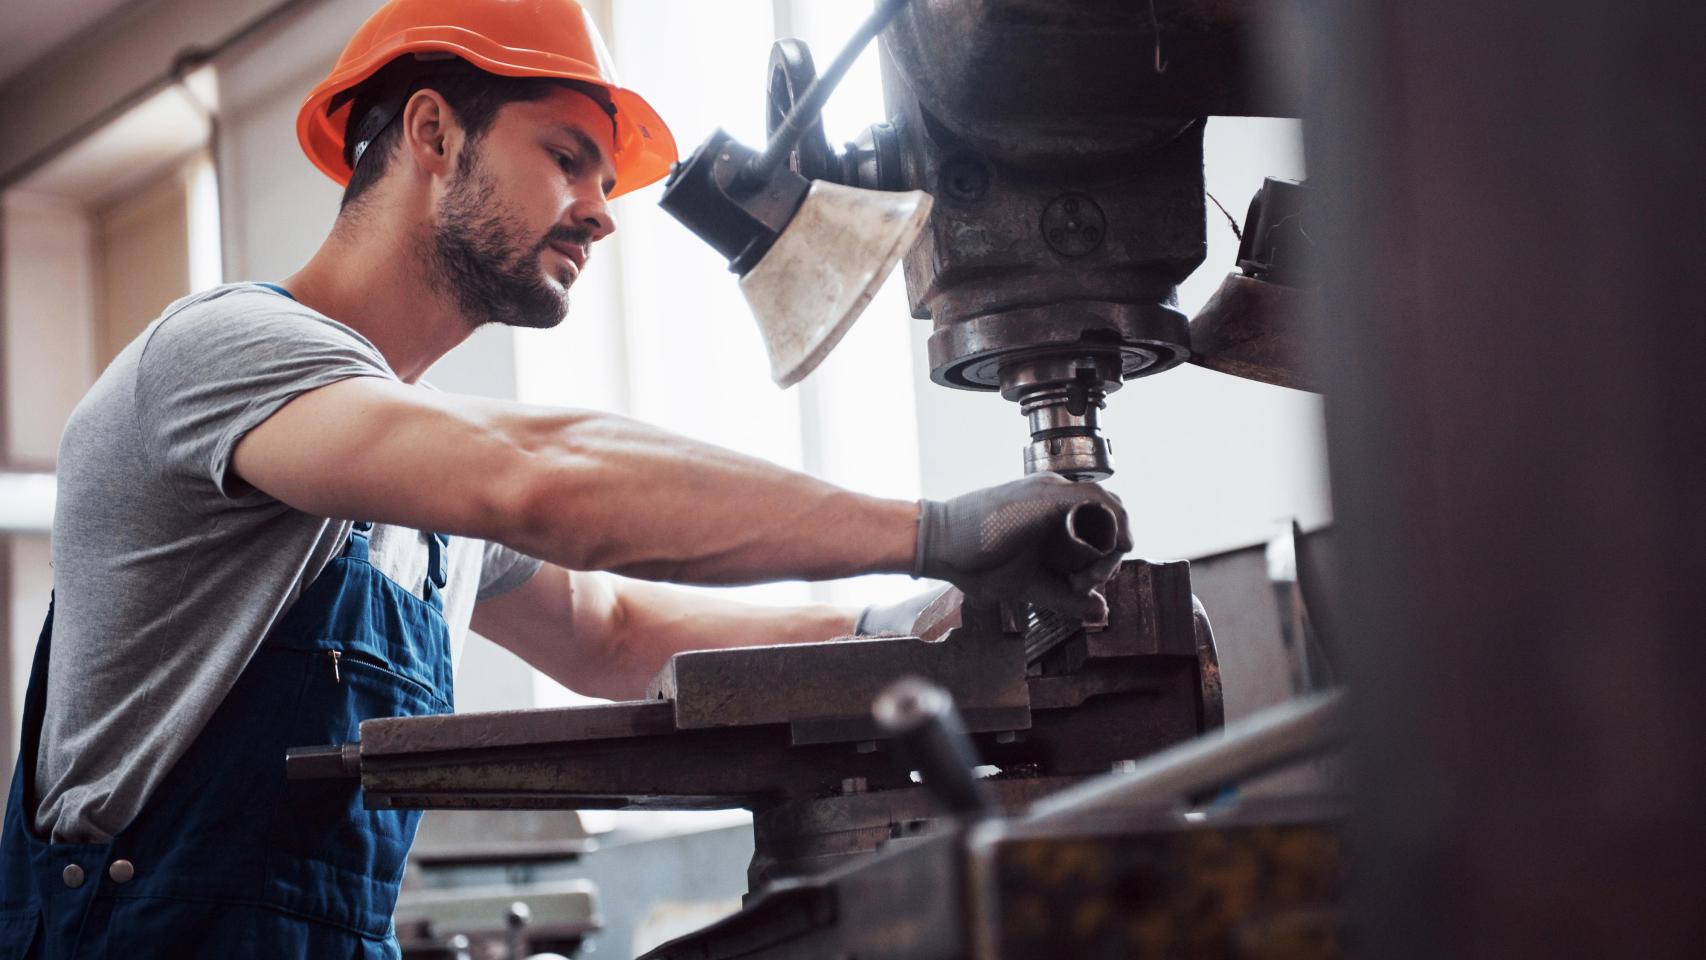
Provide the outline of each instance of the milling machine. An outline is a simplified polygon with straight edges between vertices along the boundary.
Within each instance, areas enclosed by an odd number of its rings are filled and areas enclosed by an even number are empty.
[[[1136,933],[1114,923],[1138,886],[1179,896],[1239,898],[1295,925],[1252,929],[1236,911],[1207,925],[1254,951],[1275,946],[1330,953],[1340,860],[1323,804],[1239,810],[1212,824],[1181,819],[1173,806],[1324,744],[1290,716],[1283,744],[1232,737],[1233,765],[1162,753],[1195,773],[1116,817],[1101,803],[1066,805],[1044,819],[1013,819],[1050,795],[1222,727],[1218,665],[1207,617],[1192,597],[1188,564],[1127,560],[1108,586],[1105,623],[1061,623],[1020,603],[974,604],[947,590],[904,637],[678,654],[639,701],[561,709],[366,721],[359,742],[292,751],[291,778],[358,777],[368,807],[693,809],[743,806],[755,812],[749,903],[740,915],[656,952],[663,957],[973,956],[1129,955]],[[801,42],[778,42],[769,67],[773,164],[718,134],[673,173],[663,204],[752,276],[817,185],[930,194],[904,265],[912,311],[934,322],[928,348],[932,380],[953,388],[992,391],[1017,404],[1030,425],[1023,469],[1094,481],[1113,474],[1113,453],[1098,424],[1108,397],[1129,378],[1154,375],[1187,361],[1292,386],[1304,383],[1291,336],[1303,292],[1256,268],[1272,260],[1270,230],[1252,229],[1252,256],[1194,327],[1177,305],[1177,287],[1205,258],[1203,131],[1207,115],[1290,115],[1250,64],[1261,7],[1243,2],[1057,4],[1051,0],[883,0],[883,79],[890,118],[837,152],[815,120],[826,90]],[[976,756],[995,770],[978,784],[988,809],[943,809],[956,765],[882,724],[872,701],[905,677],[926,677],[949,694]],[[1299,883],[1216,887],[1199,880],[1229,856]],[[1103,914],[1056,930],[1053,897],[1100,905]],[[1094,522],[1067,523],[1056,547],[1097,547]],[[851,321],[845,314],[801,356],[807,372]],[[1188,909],[1167,907],[1144,936],[1191,927]],[[1092,867],[1113,853],[1139,873]],[[1200,955],[1245,956],[1232,946]]]

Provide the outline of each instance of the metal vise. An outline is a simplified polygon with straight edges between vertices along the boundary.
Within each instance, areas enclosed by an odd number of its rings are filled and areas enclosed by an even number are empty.
[[[754,891],[780,877],[811,874],[867,854],[891,840],[929,833],[940,811],[891,754],[892,743],[871,719],[871,701],[883,687],[906,675],[925,676],[953,693],[984,762],[1000,769],[987,781],[998,804],[1013,810],[1048,792],[1221,725],[1222,712],[1212,636],[1190,593],[1188,564],[1128,561],[1108,588],[1110,614],[1105,628],[1088,628],[1028,664],[1021,627],[997,607],[965,607],[960,622],[941,639],[867,639],[677,654],[657,677],[646,700],[557,709],[373,720],[362,723],[360,743],[295,749],[286,762],[290,778],[358,777],[369,808],[584,808],[695,809],[746,807],[755,812],[755,854],[748,878]]]

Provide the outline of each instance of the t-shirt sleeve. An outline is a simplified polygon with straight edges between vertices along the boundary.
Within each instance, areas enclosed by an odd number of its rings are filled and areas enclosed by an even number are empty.
[[[481,601],[490,599],[518,588],[527,582],[543,565],[542,561],[495,542],[487,542],[484,547],[480,583],[476,599]]]
[[[376,349],[356,332],[279,295],[240,291],[190,305],[158,322],[145,344],[137,368],[135,407],[143,445],[174,485],[193,503],[211,506],[251,492],[230,472],[233,449],[242,437],[299,394],[352,377],[369,376],[397,379]]]

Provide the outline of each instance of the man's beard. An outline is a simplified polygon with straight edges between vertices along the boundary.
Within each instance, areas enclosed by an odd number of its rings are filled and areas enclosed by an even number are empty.
[[[575,276],[566,266],[557,274],[562,290],[551,287],[540,264],[540,255],[552,241],[578,243],[584,248],[589,238],[583,233],[559,225],[536,243],[528,244],[521,220],[495,200],[495,181],[479,165],[471,143],[462,153],[459,173],[445,194],[430,239],[434,284],[454,297],[462,314],[473,327],[490,322],[519,327],[550,328],[560,324],[568,309],[567,289]]]

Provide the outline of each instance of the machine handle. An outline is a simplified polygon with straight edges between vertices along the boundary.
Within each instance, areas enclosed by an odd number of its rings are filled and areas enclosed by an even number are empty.
[[[1075,572],[1088,567],[1115,550],[1118,544],[1119,522],[1114,512],[1104,504],[1087,502],[1074,505],[1067,513],[1059,531],[1051,537],[1045,549],[1045,562],[1058,571]]]
[[[359,741],[351,743],[287,748],[285,757],[286,777],[291,780],[359,778],[361,770],[361,749]]]
[[[883,690],[874,701],[872,711],[878,726],[898,743],[900,758],[922,774],[924,785],[952,814],[978,819],[999,812],[985,784],[973,774],[979,759],[949,692],[920,678],[911,676],[902,678]]]

